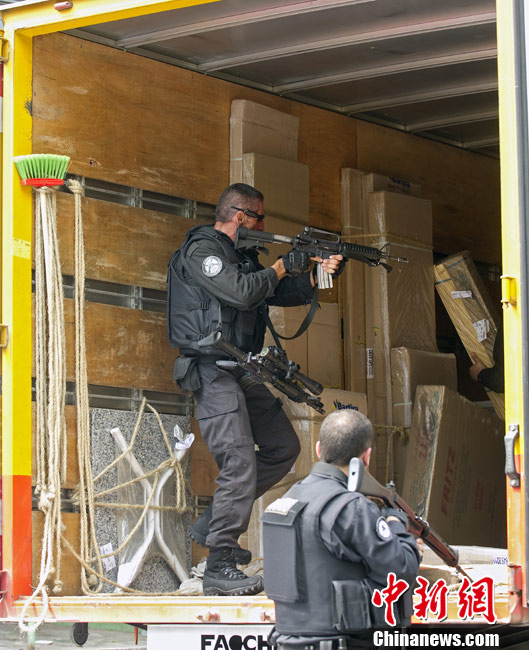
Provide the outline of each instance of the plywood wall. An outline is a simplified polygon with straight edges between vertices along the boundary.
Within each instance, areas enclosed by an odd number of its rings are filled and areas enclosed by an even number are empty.
[[[71,172],[109,181],[214,204],[222,191],[229,183],[229,118],[232,99],[249,99],[298,116],[300,120],[299,161],[309,165],[311,177],[310,208],[314,225],[340,229],[339,192],[340,168],[356,166],[355,138],[356,122],[335,114],[194,73],[189,71],[62,34],[54,34],[35,38],[33,123],[34,151],[69,154],[72,158]]]
[[[500,262],[499,164],[496,160],[302,104],[62,34],[53,34],[35,39],[34,74],[34,150],[72,155],[71,172],[213,204],[229,181],[229,108],[233,99],[249,99],[300,117],[298,161],[309,165],[311,186],[310,199],[311,223],[315,226],[340,229],[340,168],[355,168],[404,178],[422,185],[424,197],[432,200],[434,209],[434,245],[441,253],[450,253],[467,247],[475,259],[496,263]]]

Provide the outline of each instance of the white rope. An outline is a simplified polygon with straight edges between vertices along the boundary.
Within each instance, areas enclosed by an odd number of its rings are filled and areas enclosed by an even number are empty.
[[[25,632],[32,632],[38,628],[46,616],[48,605],[48,589],[46,584],[51,575],[55,574],[53,592],[58,593],[62,590],[60,545],[62,524],[61,515],[61,484],[66,472],[66,431],[64,413],[66,386],[66,370],[63,290],[57,238],[55,190],[46,187],[36,188],[36,252],[36,374],[37,402],[37,458],[38,462],[36,491],[39,496],[39,508],[44,514],[44,521],[39,583],[29,599],[25,603],[19,619],[19,628]],[[43,608],[38,618],[30,623],[25,620],[27,610],[40,594]]]
[[[74,195],[75,211],[75,288],[74,296],[75,310],[75,370],[77,421],[77,443],[80,481],[79,487],[80,511],[80,557],[84,560],[81,564],[81,587],[84,594],[98,593],[103,585],[93,572],[88,571],[94,553],[99,575],[104,571],[95,533],[94,500],[91,458],[91,451],[88,386],[86,356],[86,340],[84,315],[85,299],[85,273],[84,238],[82,212],[82,203],[83,187],[77,180],[69,180],[66,185]]]

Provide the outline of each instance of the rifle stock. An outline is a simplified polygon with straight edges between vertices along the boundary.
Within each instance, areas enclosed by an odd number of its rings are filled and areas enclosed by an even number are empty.
[[[469,577],[459,565],[459,556],[458,551],[450,546],[433,530],[425,519],[416,513],[396,491],[393,486],[384,486],[368,473],[363,462],[358,458],[352,458],[349,464],[348,487],[349,491],[357,491],[366,496],[379,498],[389,507],[402,510],[407,515],[409,522],[409,530],[417,537],[421,537],[437,556],[450,567],[454,567],[460,574]]]

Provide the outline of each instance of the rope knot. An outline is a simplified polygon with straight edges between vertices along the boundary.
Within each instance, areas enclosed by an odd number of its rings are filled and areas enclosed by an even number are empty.
[[[43,186],[41,187],[36,187],[34,188],[37,193],[44,194],[52,194],[56,191],[54,187]]]
[[[40,494],[38,506],[39,510],[44,512],[48,512],[51,508],[56,495],[54,490],[44,490],[43,488]]]
[[[84,189],[82,185],[78,180],[73,179],[69,179],[65,181],[65,184],[70,191],[75,194],[85,195],[84,194]]]
[[[57,580],[56,582],[55,580],[55,585],[53,588],[53,593],[57,594],[61,593],[63,589],[64,583],[62,580]]]

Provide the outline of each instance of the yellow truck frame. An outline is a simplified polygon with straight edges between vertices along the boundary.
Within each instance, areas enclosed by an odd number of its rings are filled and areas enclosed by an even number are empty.
[[[0,54],[4,70],[2,182],[1,311],[0,342],[2,357],[2,570],[0,574],[2,617],[14,617],[19,614],[31,583],[31,378],[32,374],[31,287],[32,194],[22,189],[14,171],[13,156],[31,153],[32,48],[34,36],[200,4],[207,0],[76,0],[71,8],[60,12],[51,0],[27,0],[3,7],[2,15],[4,26]],[[529,156],[527,79],[521,83],[525,68],[525,42],[527,35],[521,26],[526,0],[497,0],[500,113],[503,258],[504,262],[503,297],[505,328],[505,352],[509,370],[506,377],[506,426],[514,442],[513,477],[508,484],[508,543],[512,583],[509,596],[502,596],[495,604],[499,622],[529,623],[527,558],[527,490],[525,478],[526,451],[524,442],[529,394],[528,311],[526,231],[529,220],[529,185],[526,177]],[[59,597],[50,599],[49,616],[51,620],[169,623],[236,623],[269,624],[274,619],[273,604],[263,597],[214,599],[187,597],[107,596],[90,597]],[[455,603],[451,603],[447,622],[457,622]],[[37,602],[33,614],[37,615],[41,603]]]

